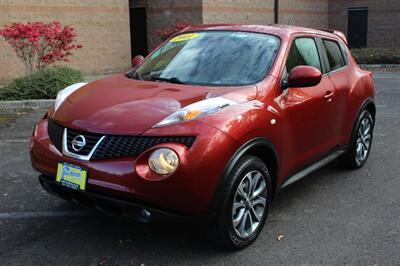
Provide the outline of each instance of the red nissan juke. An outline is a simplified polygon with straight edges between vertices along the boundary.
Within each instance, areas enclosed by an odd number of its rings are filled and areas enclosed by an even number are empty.
[[[67,200],[116,214],[136,215],[140,219],[151,219],[160,214],[171,214],[186,217],[209,217],[216,239],[227,247],[238,249],[245,247],[257,238],[266,220],[273,196],[278,190],[337,158],[350,168],[359,168],[364,165],[370,152],[375,120],[374,87],[371,73],[360,69],[351,55],[344,35],[340,32],[317,30],[290,26],[220,25],[206,25],[186,29],[171,37],[144,59],[139,56],[134,59],[135,68],[129,73],[116,75],[90,83],[74,84],[59,92],[54,105],[35,127],[30,144],[30,154],[33,167],[40,172],[39,182],[49,192]]]

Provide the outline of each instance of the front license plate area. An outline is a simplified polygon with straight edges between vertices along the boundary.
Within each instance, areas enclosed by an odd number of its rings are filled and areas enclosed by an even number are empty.
[[[58,163],[58,167],[57,172],[56,181],[61,184],[61,185],[72,189],[85,191],[87,180],[87,171],[78,166],[73,165],[68,163]]]

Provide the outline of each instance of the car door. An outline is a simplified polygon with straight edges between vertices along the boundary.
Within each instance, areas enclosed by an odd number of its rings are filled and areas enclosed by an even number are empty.
[[[331,140],[332,142],[343,146],[348,144],[348,137],[345,133],[345,128],[344,130],[347,112],[346,108],[349,94],[350,94],[350,84],[352,84],[352,78],[351,69],[348,65],[348,58],[344,44],[332,39],[324,39],[319,39],[321,46],[321,54],[326,64],[326,75],[331,85],[327,84],[327,86],[331,86],[334,93],[331,99],[331,105],[336,111],[336,115],[332,117],[332,123],[337,126],[333,127],[334,135]]]
[[[317,86],[301,88],[291,87],[284,89],[280,97],[278,97],[279,105],[283,112],[282,127],[282,145],[287,172],[285,175],[291,174],[327,154],[332,148],[333,127],[332,120],[335,115],[335,110],[331,103],[335,94],[334,87],[327,76],[323,74],[321,82]],[[315,67],[324,72],[321,61],[315,37],[297,37],[292,42],[290,50],[286,60],[284,72],[282,76],[283,82],[287,81],[290,71],[295,67],[301,65],[306,65]]]

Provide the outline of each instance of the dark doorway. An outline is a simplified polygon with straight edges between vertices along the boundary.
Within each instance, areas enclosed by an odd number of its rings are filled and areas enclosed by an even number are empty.
[[[349,46],[353,48],[362,48],[367,47],[368,20],[368,8],[349,8],[348,11],[348,38]]]
[[[147,24],[146,7],[130,7],[130,22],[131,44],[131,55],[132,59],[135,55],[141,55],[145,56],[148,54],[147,39]]]

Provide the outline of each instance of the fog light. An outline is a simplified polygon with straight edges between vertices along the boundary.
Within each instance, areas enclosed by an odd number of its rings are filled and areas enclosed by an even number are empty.
[[[171,173],[175,171],[177,168],[179,164],[179,158],[178,156],[173,150],[165,148],[161,148],[156,150],[150,155],[148,163],[151,169],[156,173],[162,175],[166,175]]]

